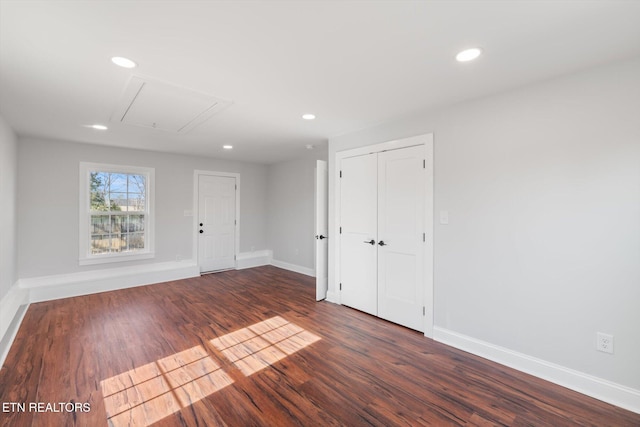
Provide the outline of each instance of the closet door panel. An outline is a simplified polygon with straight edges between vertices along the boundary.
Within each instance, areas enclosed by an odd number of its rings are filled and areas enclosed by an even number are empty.
[[[340,180],[340,222],[342,230],[340,237],[340,267],[341,303],[373,315],[377,315],[377,199],[377,153],[343,159],[340,166],[342,176]]]
[[[423,165],[424,147],[418,146],[379,153],[378,158],[378,316],[391,321],[420,331],[424,330],[423,311],[424,277],[424,202],[425,180]]]

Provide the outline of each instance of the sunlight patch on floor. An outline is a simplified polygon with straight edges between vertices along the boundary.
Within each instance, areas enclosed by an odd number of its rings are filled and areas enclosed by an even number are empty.
[[[279,316],[276,316],[266,320],[209,341],[244,374],[248,376],[286,357],[319,340],[319,337],[288,321]]]
[[[197,346],[101,381],[101,386],[109,426],[148,426],[220,390],[234,382],[218,363],[212,359],[202,346]],[[321,338],[278,316],[271,318],[211,340],[211,344],[217,349],[246,376],[250,375],[308,346]]]
[[[192,348],[104,380],[101,384],[109,425],[114,426],[148,426],[200,400],[233,383],[233,381],[209,355],[201,345]]]

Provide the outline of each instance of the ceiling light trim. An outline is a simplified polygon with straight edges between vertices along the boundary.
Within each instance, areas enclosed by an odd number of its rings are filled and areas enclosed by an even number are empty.
[[[128,58],[119,56],[115,56],[111,58],[111,60],[115,65],[125,68],[130,69],[134,68],[138,65],[137,64],[136,62]]]
[[[483,51],[480,47],[474,47],[472,48],[465,49],[457,53],[455,59],[459,62],[469,62],[474,60],[478,58],[482,55]]]

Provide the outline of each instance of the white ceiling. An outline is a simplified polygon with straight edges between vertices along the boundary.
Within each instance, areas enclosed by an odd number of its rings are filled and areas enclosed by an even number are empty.
[[[330,137],[360,129],[422,109],[437,108],[617,60],[640,56],[640,1],[301,1],[0,1],[0,113],[19,135],[44,136],[59,139],[268,163],[304,155],[307,143],[323,146]],[[234,102],[231,106],[184,135],[110,121],[133,74]],[[481,46],[485,54],[474,63],[458,64],[453,57],[462,47]],[[132,71],[112,65],[110,58],[117,55],[133,59],[140,65]],[[84,126],[95,123],[107,124],[110,130],[101,132]],[[316,121],[301,120],[302,113],[316,113]],[[222,151],[222,144],[233,144],[234,151]]]

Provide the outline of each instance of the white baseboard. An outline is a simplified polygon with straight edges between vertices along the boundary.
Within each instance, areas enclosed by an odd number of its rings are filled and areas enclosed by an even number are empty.
[[[200,276],[199,269],[196,263],[191,260],[157,263],[109,269],[87,271],[75,273],[20,279],[18,283],[20,288],[29,291],[29,302],[38,302],[102,292],[169,281]]]
[[[273,259],[271,262],[271,265],[284,269],[295,272],[303,274],[308,276],[315,277],[315,270],[311,268],[296,265]]]
[[[531,356],[485,342],[465,335],[436,326],[434,330],[434,340],[535,376],[606,402],[640,414],[640,390],[635,389],[536,358]]]
[[[16,335],[29,302],[28,297],[28,291],[20,288],[17,282],[9,289],[9,291],[0,301],[0,366],[3,364],[6,357]]]
[[[28,291],[20,288],[17,281],[9,290],[9,291],[0,301],[0,338],[4,337],[21,305],[28,304]]]
[[[261,250],[257,251],[240,253],[237,257],[236,262],[236,269],[244,269],[267,265],[271,265],[272,255],[272,250]]]

